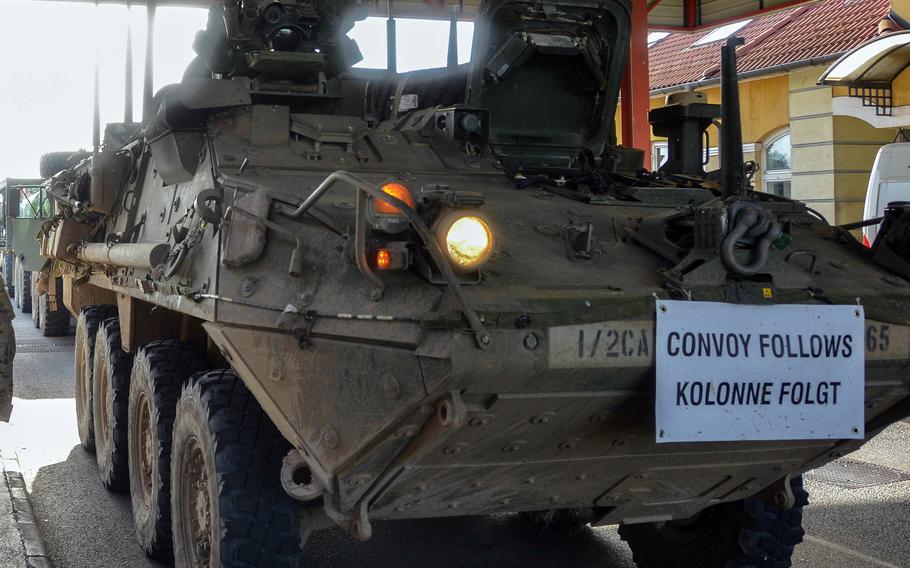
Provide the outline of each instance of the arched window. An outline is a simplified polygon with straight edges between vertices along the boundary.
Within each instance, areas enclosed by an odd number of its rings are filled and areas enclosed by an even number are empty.
[[[789,198],[791,182],[791,138],[789,130],[775,134],[765,145],[762,168],[763,172],[762,179],[763,190],[768,193]]]

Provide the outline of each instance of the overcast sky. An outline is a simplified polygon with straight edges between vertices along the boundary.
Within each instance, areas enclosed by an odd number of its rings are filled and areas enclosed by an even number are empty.
[[[134,63],[134,117],[140,118],[145,37],[145,6],[134,7],[129,13],[123,5],[102,5],[97,8],[90,3],[23,0],[0,0],[0,177],[37,177],[39,156],[47,151],[72,150],[91,147],[93,74],[96,58],[100,69],[102,123],[122,121],[124,112],[124,68],[127,23],[132,29]],[[194,54],[190,45],[195,32],[205,26],[206,11],[202,9],[163,7],[157,11],[155,51],[155,88],[178,81]],[[400,71],[444,65],[446,57],[448,22],[420,22],[401,20],[398,24],[398,63]],[[365,59],[359,66],[385,67],[385,19],[377,18],[358,23],[351,34],[361,46]],[[463,62],[469,59],[472,23],[459,23],[459,59]]]

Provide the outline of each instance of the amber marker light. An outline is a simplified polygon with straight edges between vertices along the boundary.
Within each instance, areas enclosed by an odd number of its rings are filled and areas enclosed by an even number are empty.
[[[377,250],[376,259],[376,265],[379,270],[387,270],[391,267],[392,261],[392,255],[388,250],[384,249]]]
[[[486,221],[477,215],[451,215],[442,219],[437,228],[437,235],[442,238],[443,244],[446,252],[453,265],[457,270],[466,272],[474,270],[487,261],[493,248],[493,233]]]
[[[415,201],[409,189],[402,184],[392,182],[384,185],[380,188],[383,192],[396,198],[402,201],[412,208],[415,208]],[[378,198],[373,198],[373,209],[374,213],[382,215],[397,215],[401,214],[399,208]]]

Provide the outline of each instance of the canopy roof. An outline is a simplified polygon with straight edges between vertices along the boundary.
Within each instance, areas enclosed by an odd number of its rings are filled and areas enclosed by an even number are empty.
[[[845,54],[827,69],[819,80],[819,84],[869,88],[890,87],[895,78],[910,65],[910,31],[902,31],[879,36],[858,46]]]
[[[635,2],[648,2],[648,27],[658,29],[694,29],[782,8],[811,2],[813,0],[631,0]],[[395,15],[401,17],[432,18],[448,18],[452,7],[460,3],[452,0],[393,0],[393,10]],[[214,0],[157,0],[157,6],[189,6],[206,7],[212,4]],[[371,0],[373,15],[384,16],[388,13],[389,0]],[[463,0],[463,17],[472,18],[481,0]],[[127,0],[97,0],[101,3],[125,4]],[[133,5],[144,5],[147,0],[132,0]],[[72,1],[93,2],[96,0],[68,0]]]
[[[880,21],[889,15],[891,5],[889,0],[822,0],[808,5],[788,8],[740,21],[742,25],[734,32],[746,42],[738,48],[738,71],[742,77],[779,72],[791,67],[830,63],[878,36]],[[708,27],[698,32],[677,32],[655,41],[649,51],[650,90],[668,90],[720,81],[720,51],[718,47],[732,31],[726,24],[713,28]]]

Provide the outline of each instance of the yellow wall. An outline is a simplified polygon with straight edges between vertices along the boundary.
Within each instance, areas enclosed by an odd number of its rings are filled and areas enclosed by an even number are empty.
[[[894,99],[893,102],[894,106],[899,106],[910,105],[910,68],[907,68],[896,78],[892,85],[892,90]]]
[[[791,197],[804,201],[809,206],[823,214],[831,222],[836,222],[838,210],[835,198],[836,173],[834,159],[834,127],[831,107],[832,91],[830,87],[817,85],[817,80],[825,68],[807,67],[789,72],[788,78],[788,92],[791,138]]]
[[[891,11],[906,20],[910,20],[910,0],[891,0]]]
[[[834,133],[837,143],[834,147],[834,161],[837,173],[835,181],[835,197],[839,207],[838,216],[838,223],[860,220],[871,170],[876,155],[881,146],[894,140],[897,131],[891,127],[878,129],[857,118],[845,116],[834,116]]]
[[[739,85],[741,114],[743,127],[743,142],[747,144],[759,142],[770,133],[787,125],[789,121],[787,97],[787,75],[777,75],[743,82]],[[698,90],[706,95],[710,104],[721,104],[721,91],[719,85]],[[650,105],[652,109],[665,106],[665,95],[651,97]],[[712,145],[716,145],[718,140],[716,128],[712,126],[708,129]],[[652,134],[652,140],[657,141],[663,139]],[[621,140],[621,129],[617,128]],[[619,114],[617,114],[617,124],[619,124]]]

